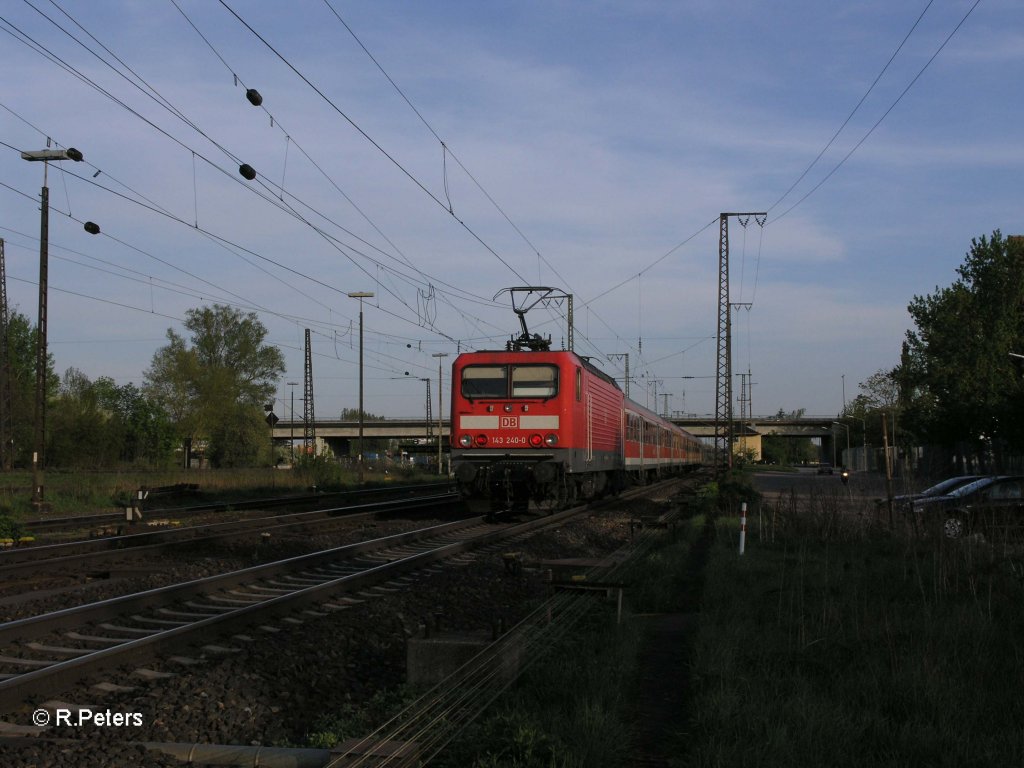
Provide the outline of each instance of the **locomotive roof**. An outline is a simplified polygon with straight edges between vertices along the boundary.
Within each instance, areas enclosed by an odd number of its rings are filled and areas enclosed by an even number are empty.
[[[621,392],[622,388],[615,379],[592,363],[588,358],[582,357],[569,350],[519,351],[502,349],[498,350],[478,350],[460,354],[455,360],[478,355],[500,355],[502,360],[515,359],[527,359],[548,356],[569,356],[578,361],[581,366],[585,368],[596,376],[609,383]],[[667,421],[657,413],[631,399],[626,399],[626,404],[630,406],[632,410],[656,421]],[[684,432],[681,428],[675,427]]]
[[[523,351],[513,351],[503,349],[499,350],[478,350],[460,355],[495,355],[510,356],[514,358],[532,358],[545,355],[570,356],[578,361],[581,366],[585,368],[596,376],[609,383],[621,391],[621,387],[615,379],[592,363],[589,358],[579,356],[574,352],[567,350]]]

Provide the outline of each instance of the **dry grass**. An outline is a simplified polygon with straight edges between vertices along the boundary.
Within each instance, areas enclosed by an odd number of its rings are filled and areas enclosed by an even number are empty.
[[[752,515],[746,556],[737,557],[737,526],[734,519],[718,523],[718,542],[708,566],[700,632],[695,655],[695,718],[682,745],[688,765],[968,766],[1019,765],[1024,759],[1024,704],[1011,683],[1024,675],[1022,562],[1004,543],[972,539],[950,540],[932,530],[891,532],[876,519],[872,504],[858,508],[840,493],[778,499]]]

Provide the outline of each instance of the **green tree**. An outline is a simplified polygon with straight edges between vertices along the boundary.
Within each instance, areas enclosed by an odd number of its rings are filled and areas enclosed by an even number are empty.
[[[34,448],[34,418],[37,335],[36,327],[27,316],[13,310],[8,317],[8,356],[11,386],[11,422],[12,432],[9,438],[13,446],[12,456],[14,465],[27,466],[31,463],[31,454]],[[47,355],[47,400],[54,398],[59,391],[59,381],[55,374],[53,356]]]
[[[58,393],[50,405],[47,451],[48,463],[52,466],[87,468],[105,468],[125,464],[152,466],[166,465],[173,457],[174,431],[168,416],[133,384],[119,386],[110,378],[102,377],[93,383],[82,371],[70,367],[61,379]]]
[[[391,447],[391,440],[379,438],[364,438],[364,454],[378,454],[390,452]],[[358,408],[343,408],[340,414],[340,421],[358,422],[360,412]],[[363,411],[363,423],[384,421],[386,417]],[[354,439],[349,442],[349,456],[358,456],[358,439]]]
[[[145,396],[144,392],[132,383],[120,387],[109,377],[102,377],[93,384],[98,404],[110,416],[111,438],[118,449],[118,459],[123,462],[154,466],[166,464],[172,459],[175,445],[175,431],[168,414],[154,402]]]
[[[261,406],[273,397],[277,382],[285,369],[281,350],[263,343],[268,331],[253,313],[245,313],[227,306],[215,305],[192,310],[186,314],[185,327],[191,334],[189,342],[170,328],[167,332],[168,344],[155,352],[150,368],[144,373],[145,391],[168,412],[182,439],[206,438],[209,442],[209,455],[215,466],[235,466],[256,461],[264,445],[269,445]],[[257,434],[256,423],[262,431]]]
[[[761,454],[763,459],[781,465],[796,465],[818,460],[819,450],[813,443],[811,438],[793,438],[774,435],[766,435],[762,437]],[[806,409],[802,408],[787,413],[781,407],[775,415],[775,419],[799,419],[805,415]]]
[[[48,466],[55,466],[96,469],[105,465],[116,452],[116,446],[112,446],[107,415],[101,410],[92,383],[84,373],[74,368],[69,368],[60,380],[58,393],[49,406],[46,453]]]
[[[1011,352],[1024,353],[1024,236],[1004,238],[997,229],[991,236],[972,240],[971,248],[957,272],[959,277],[952,285],[927,296],[915,296],[908,308],[916,328],[908,332],[901,368],[894,374],[901,393],[907,397],[905,422],[931,441],[947,445],[970,443],[1020,450],[1024,448],[1024,384]]]
[[[251,466],[257,463],[270,447],[263,411],[250,405],[236,402],[228,407],[213,424],[208,437],[209,441],[207,455],[210,462],[214,467],[229,468]]]
[[[360,412],[358,408],[343,408],[340,414],[340,421],[358,421],[359,419]],[[379,421],[377,422],[386,420],[386,417],[372,414],[364,411],[363,414],[363,418],[364,422]]]
[[[851,429],[852,442],[877,447],[883,446],[882,429],[882,420],[883,414],[887,421],[887,430],[892,430],[893,420],[902,421],[900,408],[902,403],[899,378],[899,367],[887,370],[879,370],[858,385],[862,392],[848,402],[841,416],[841,421]]]

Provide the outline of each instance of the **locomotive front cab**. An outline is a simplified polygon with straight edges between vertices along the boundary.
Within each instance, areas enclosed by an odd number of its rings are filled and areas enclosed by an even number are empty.
[[[563,374],[557,354],[533,353],[529,354],[471,353],[457,359],[453,370],[452,454],[456,480],[463,497],[469,499],[486,499],[489,513],[525,509],[531,498],[540,501],[557,496],[557,486],[565,485],[560,444],[567,425],[560,399]]]

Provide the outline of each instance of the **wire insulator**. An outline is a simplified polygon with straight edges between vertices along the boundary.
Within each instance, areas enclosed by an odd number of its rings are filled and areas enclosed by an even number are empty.
[[[249,102],[254,106],[260,106],[263,100],[261,95],[255,88],[251,88],[246,91],[246,97]]]

